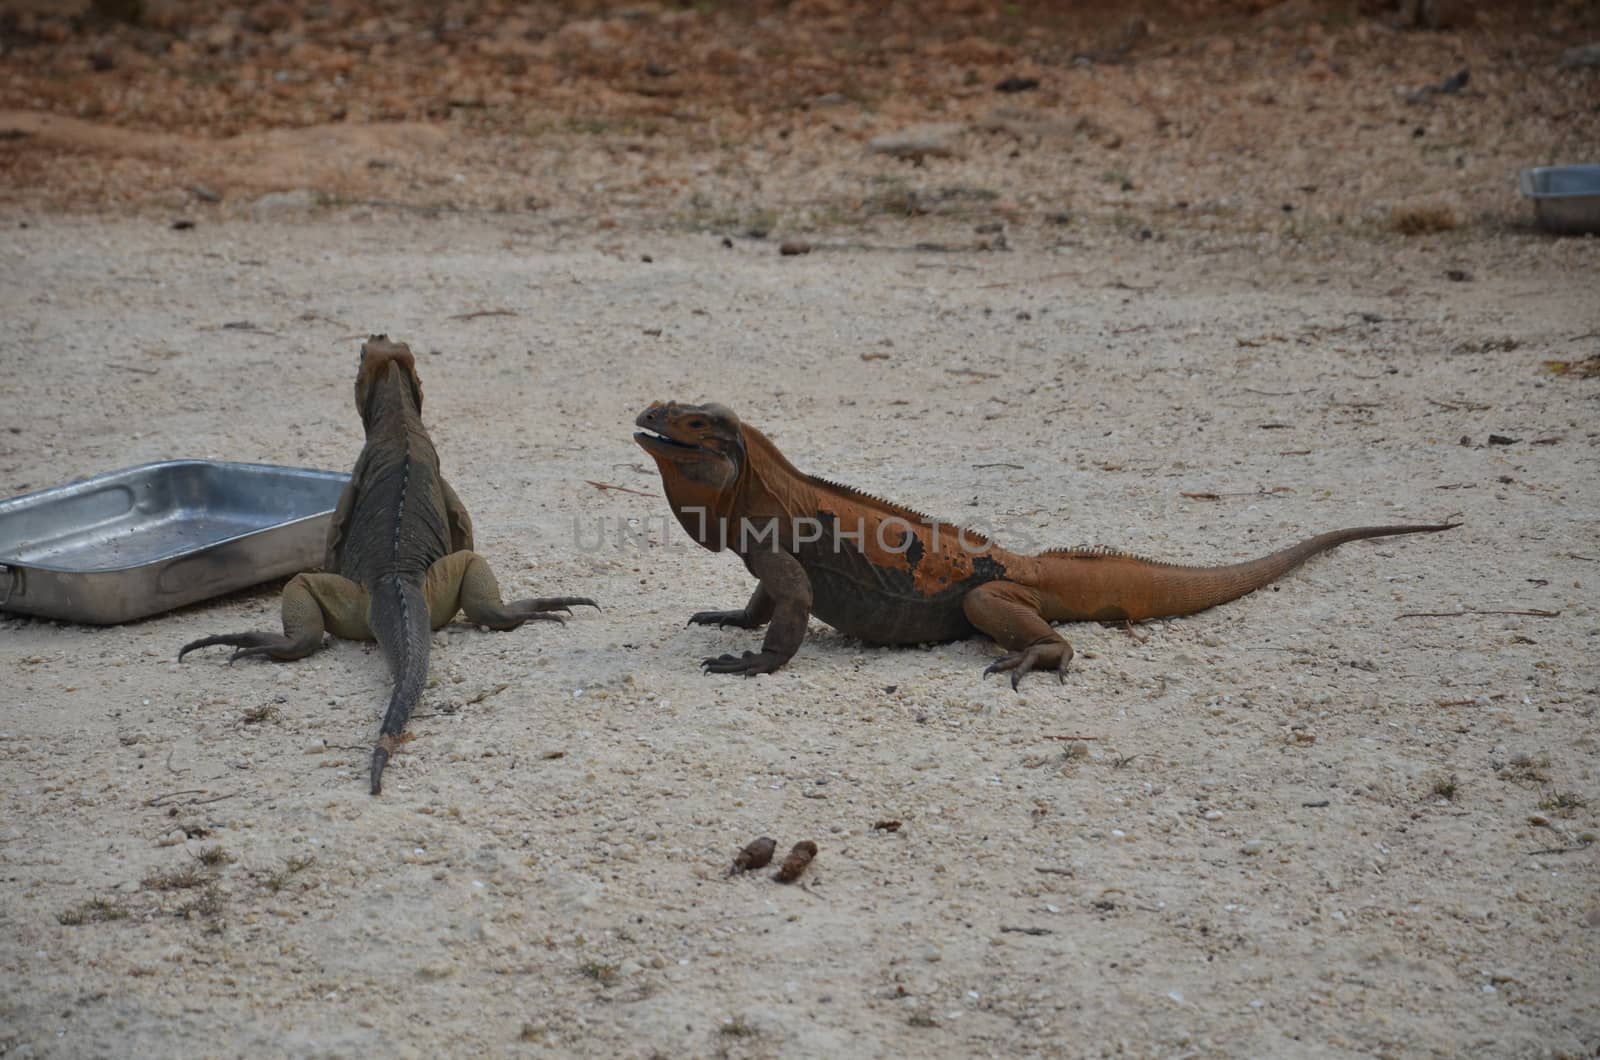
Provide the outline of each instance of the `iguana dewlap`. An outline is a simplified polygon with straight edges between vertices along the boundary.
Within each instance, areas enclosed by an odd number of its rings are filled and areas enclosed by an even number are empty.
[[[297,574],[285,587],[281,601],[283,634],[256,632],[205,637],[185,645],[179,654],[220,643],[236,647],[230,661],[254,655],[284,661],[307,657],[321,646],[325,630],[343,638],[376,641],[391,670],[394,686],[373,755],[370,777],[372,795],[380,793],[382,773],[425,686],[432,633],[462,611],[470,621],[498,630],[511,630],[532,619],[560,620],[559,612],[595,602],[585,597],[536,598],[504,603],[489,563],[473,551],[472,522],[459,498],[441,475],[437,455],[421,420],[422,390],[410,348],[378,334],[362,345],[354,395],[367,440],[330,522],[325,573]]]
[[[1027,555],[1010,552],[978,534],[794,468],[765,436],[722,406],[656,403],[637,417],[635,440],[658,464],[669,504],[690,536],[708,549],[736,551],[759,584],[743,610],[696,612],[689,622],[754,629],[769,624],[761,651],[705,659],[702,665],[712,672],[750,675],[775,671],[799,650],[810,615],[869,643],[901,644],[955,640],[981,630],[1008,651],[984,672],[1010,672],[1013,686],[1032,669],[1065,671],[1074,651],[1051,623],[1079,621],[1133,621],[1190,614],[1233,600],[1268,584],[1316,554],[1357,539],[1445,530],[1458,524],[1362,527],[1324,533],[1257,560],[1219,567],[1180,567],[1104,549],[1067,549]]]

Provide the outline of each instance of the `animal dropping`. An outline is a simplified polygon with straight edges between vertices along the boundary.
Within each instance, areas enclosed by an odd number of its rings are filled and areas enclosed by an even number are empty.
[[[805,840],[795,844],[772,879],[785,884],[795,882],[805,871],[818,852],[818,847],[813,841]]]
[[[737,855],[729,872],[729,876],[742,872],[763,868],[771,862],[776,846],[776,840],[769,837],[760,837],[746,845]]]

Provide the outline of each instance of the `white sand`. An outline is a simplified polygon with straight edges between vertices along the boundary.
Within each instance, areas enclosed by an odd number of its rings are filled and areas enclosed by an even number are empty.
[[[226,665],[220,651],[172,661],[187,639],[277,623],[276,585],[116,629],[0,619],[0,1055],[415,1055],[524,1052],[549,1056],[1588,1055],[1600,1040],[1600,845],[1563,853],[1597,831],[1597,381],[1552,377],[1541,363],[1594,352],[1596,245],[1517,232],[1291,245],[1254,237],[1138,243],[1109,228],[1052,248],[1049,231],[1013,233],[1010,254],[827,251],[781,260],[773,244],[621,229],[599,237],[337,210],[296,224],[220,223],[174,233],[147,221],[7,220],[0,266],[0,496],[162,457],[209,457],[348,469],[361,443],[349,390],[360,335],[381,329],[418,349],[433,438],[509,594],[592,594],[606,610],[500,635],[459,625],[436,637],[432,686],[376,800],[363,782],[386,683],[373,648],[340,641],[298,665]],[[1255,596],[1188,620],[1065,630],[1080,653],[1067,682],[979,680],[995,649],[984,640],[913,650],[871,649],[818,625],[788,668],[756,681],[702,676],[700,657],[756,646],[759,634],[683,627],[692,610],[742,605],[752,584],[736,560],[693,549],[656,499],[594,489],[585,479],[660,493],[629,425],[650,399],[719,399],[768,432],[798,465],[992,531],[1009,544],[1105,543],[1190,563],[1239,560],[1333,526],[1461,518],[1454,533],[1345,546]],[[821,847],[802,887],[723,875],[736,850],[758,834]],[[652,519],[644,548],[581,549],[597,525]],[[127,917],[69,927],[57,918],[99,898]],[[1561,615],[1398,619],[1402,613],[1535,609]],[[211,884],[161,891],[154,877],[196,867]],[[233,860],[207,870],[195,858],[214,847]]]

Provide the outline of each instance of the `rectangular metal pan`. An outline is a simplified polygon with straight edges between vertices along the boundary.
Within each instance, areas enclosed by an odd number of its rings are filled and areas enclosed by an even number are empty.
[[[1532,167],[1520,172],[1521,193],[1533,202],[1537,221],[1548,231],[1564,234],[1600,233],[1600,164]]]
[[[200,460],[178,460],[143,465],[0,501],[0,610],[91,624],[115,624],[157,613],[323,564],[328,522],[349,475],[336,472]]]

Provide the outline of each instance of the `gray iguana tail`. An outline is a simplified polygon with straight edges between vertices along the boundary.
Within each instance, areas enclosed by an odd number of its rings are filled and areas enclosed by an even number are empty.
[[[420,699],[426,683],[431,642],[431,626],[427,602],[420,583],[395,575],[383,578],[371,591],[370,626],[383,654],[390,662],[394,686],[372,757],[370,777],[371,795],[380,795],[382,773],[392,753],[399,745],[401,735],[414,708]]]

